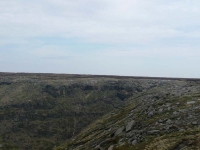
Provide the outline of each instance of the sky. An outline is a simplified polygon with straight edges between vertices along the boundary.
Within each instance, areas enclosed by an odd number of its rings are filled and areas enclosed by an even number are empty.
[[[45,0],[0,0],[0,72],[19,72],[42,73],[90,74],[137,76],[168,77],[200,78],[200,0],[194,0],[126,0]]]

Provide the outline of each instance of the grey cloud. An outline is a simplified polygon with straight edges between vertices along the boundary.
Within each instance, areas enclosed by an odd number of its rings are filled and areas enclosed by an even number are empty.
[[[56,35],[69,38],[73,37],[77,37],[87,41],[104,43],[105,42],[120,43],[144,42],[160,39],[158,38],[190,36],[198,37],[192,34],[200,30],[199,28],[193,29],[193,26],[200,26],[200,20],[198,19],[200,16],[199,10],[200,2],[196,0],[189,2],[187,0],[181,1],[162,1],[154,0],[150,1],[144,0],[135,0],[133,1],[129,0],[125,2],[121,0],[113,0],[105,1],[107,0],[88,1],[90,0],[66,1],[62,0],[36,1],[22,3],[23,2],[19,0],[8,2],[0,2],[1,11],[0,12],[0,32],[1,30],[0,36],[13,37],[25,36],[26,37],[47,35],[46,36]],[[186,28],[179,28],[184,27]]]

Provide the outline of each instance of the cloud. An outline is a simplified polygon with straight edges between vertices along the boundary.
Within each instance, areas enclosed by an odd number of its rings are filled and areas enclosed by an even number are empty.
[[[43,57],[41,58],[48,57],[65,57],[69,56],[69,55],[66,50],[65,50],[58,46],[57,47],[55,46],[43,46],[38,48],[37,48],[31,51],[31,54],[36,56],[39,57]]]
[[[140,74],[149,75],[148,69],[155,70],[155,74],[151,74],[159,76],[159,69],[163,70],[164,74],[171,76],[180,76],[185,72],[183,68],[179,70],[184,62],[183,58],[194,67],[187,67],[187,72],[194,72],[198,67],[196,64],[200,63],[197,58],[200,56],[199,50],[200,46],[199,42],[200,38],[200,1],[196,0],[191,1],[185,0],[177,0],[173,1],[165,0],[162,1],[158,0],[97,0],[93,1],[89,0],[78,0],[74,1],[60,0],[37,0],[33,1],[17,0],[11,0],[7,1],[0,1],[0,56],[5,59],[1,59],[1,64],[9,64],[12,72],[12,65],[15,61],[14,70],[18,63],[18,70],[23,71],[23,62],[25,61],[27,65],[24,69],[26,70],[29,64],[34,71],[45,69],[46,64],[50,64],[56,69],[51,72],[65,72],[64,68],[58,68],[63,64],[73,73],[80,73],[121,74],[137,75],[127,68],[133,68]],[[167,70],[160,69],[164,66],[169,69],[171,65],[173,69],[169,74]],[[177,64],[176,66],[168,62],[169,58],[172,62]],[[38,66],[39,63],[43,64],[40,69]],[[163,66],[159,68],[159,64],[163,64]],[[47,71],[51,71],[51,67],[49,67]],[[200,75],[197,72],[196,76]],[[62,42],[57,41],[62,40]]]
[[[115,43],[121,42],[122,43],[130,43],[132,42],[141,43],[154,41],[160,38],[179,37],[191,37],[195,31],[199,32],[199,27],[194,31],[187,27],[200,26],[200,21],[196,18],[200,17],[198,6],[200,6],[200,1],[195,0],[189,4],[187,0],[181,1],[173,1],[175,2],[152,0],[154,1],[140,0],[128,0],[125,2],[121,0],[110,0],[108,1],[104,0],[92,2],[88,0],[76,1],[52,0],[48,0],[27,2],[20,0],[6,2],[4,1],[0,1],[1,11],[0,19],[1,31],[0,36],[9,37],[19,37],[23,36],[27,37],[36,36],[60,36],[68,38],[76,37],[89,42],[95,42],[106,43],[110,42]],[[199,38],[199,34],[193,36]]]

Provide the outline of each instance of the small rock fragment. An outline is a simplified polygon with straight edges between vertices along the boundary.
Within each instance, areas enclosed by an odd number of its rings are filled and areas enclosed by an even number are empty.
[[[189,105],[197,103],[194,101],[188,101],[187,104]]]
[[[150,130],[152,131],[148,131],[147,134],[152,135],[158,134],[160,131],[158,130]]]
[[[111,145],[108,149],[109,150],[113,150],[114,146],[115,145]]]
[[[193,125],[198,125],[197,121],[193,121],[192,124]]]
[[[148,117],[152,117],[154,114],[154,112],[152,111],[148,113]]]
[[[131,131],[134,125],[135,125],[135,121],[133,120],[127,124],[126,128],[126,132],[127,132]]]
[[[174,114],[172,115],[176,115],[180,114],[176,111],[172,113]]]
[[[125,128],[124,126],[122,127],[117,129],[117,130],[114,135],[117,136],[123,132]]]
[[[161,108],[157,111],[160,113],[162,113],[164,111],[163,108]]]
[[[172,122],[172,120],[168,119],[166,122],[166,124],[171,124]]]
[[[136,145],[137,144],[137,140],[133,140],[132,143],[132,145]]]

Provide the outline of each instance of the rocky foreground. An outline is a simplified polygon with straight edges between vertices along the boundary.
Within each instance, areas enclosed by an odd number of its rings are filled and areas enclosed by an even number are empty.
[[[118,110],[112,112],[104,116],[81,132],[76,138],[64,146],[59,147],[56,149],[61,149],[64,147],[70,149],[84,149],[115,150],[123,150],[128,149],[133,150],[137,149],[139,150],[143,149],[148,150],[164,150],[162,149],[171,150],[188,150],[192,149],[196,150],[200,149],[200,87],[199,82],[181,81],[159,80],[146,80],[143,84],[151,83],[153,87],[138,93],[127,99],[127,105]]]
[[[75,150],[83,149],[88,150],[92,149],[107,150],[143,150],[141,149],[150,150],[174,150],[192,149],[197,150],[200,148],[200,80],[196,79],[181,79],[128,77],[106,76],[65,75],[47,74],[18,74],[0,73],[0,149],[19,149],[30,150],[34,149]]]

